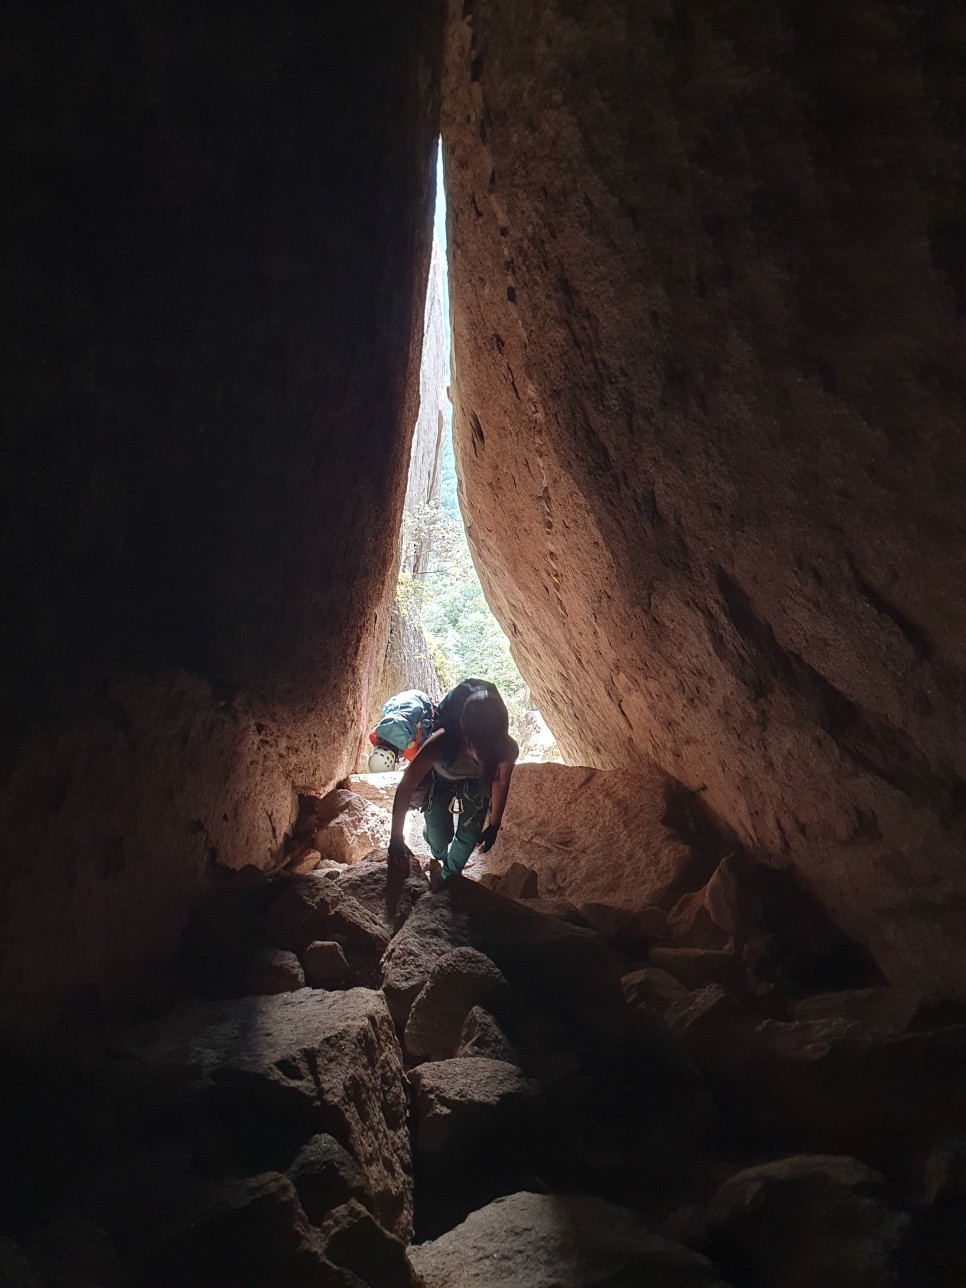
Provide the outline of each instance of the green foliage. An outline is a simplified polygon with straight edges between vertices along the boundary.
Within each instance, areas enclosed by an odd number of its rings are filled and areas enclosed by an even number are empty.
[[[456,475],[451,438],[448,433],[444,441],[441,500],[406,516],[401,537],[401,570],[397,587],[397,601],[404,614],[419,617],[443,690],[447,690],[464,678],[473,674],[496,683],[509,710],[511,734],[520,746],[522,755],[544,759],[557,758],[557,749],[533,704],[527,687],[514,662],[508,641],[488,606],[469,550],[458,505]],[[425,575],[413,576],[409,571],[420,548],[430,551]]]

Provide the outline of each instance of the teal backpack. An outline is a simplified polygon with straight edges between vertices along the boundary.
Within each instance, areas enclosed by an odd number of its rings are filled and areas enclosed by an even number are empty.
[[[426,693],[416,690],[406,690],[392,697],[383,705],[381,718],[370,735],[370,742],[377,746],[381,744],[390,746],[407,760],[412,759],[424,739],[433,731],[436,712],[435,705]]]

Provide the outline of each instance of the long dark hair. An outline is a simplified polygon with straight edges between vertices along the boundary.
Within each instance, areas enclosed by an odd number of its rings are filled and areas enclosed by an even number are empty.
[[[464,705],[460,725],[461,736],[466,743],[471,746],[482,767],[482,780],[489,785],[495,776],[498,764],[507,755],[509,739],[507,708],[496,686],[487,682],[469,694]]]

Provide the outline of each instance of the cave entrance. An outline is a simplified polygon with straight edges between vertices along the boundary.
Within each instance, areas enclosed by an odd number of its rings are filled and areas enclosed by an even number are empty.
[[[557,747],[513,659],[510,642],[488,606],[470,551],[458,496],[453,434],[453,406],[449,397],[452,346],[449,303],[443,149],[440,141],[437,158],[434,240],[425,308],[420,379],[420,410],[414,434],[408,484],[400,537],[400,558],[391,646],[400,663],[391,669],[395,690],[407,687],[422,688],[436,698],[468,675],[478,675],[498,685],[510,712],[510,730],[526,760],[559,759]]]

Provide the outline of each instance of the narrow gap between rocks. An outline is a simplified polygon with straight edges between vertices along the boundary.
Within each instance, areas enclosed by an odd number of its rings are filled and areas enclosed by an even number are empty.
[[[375,711],[392,693],[411,688],[423,690],[435,701],[469,674],[485,677],[498,686],[510,713],[510,730],[525,760],[559,760],[557,746],[512,656],[511,643],[488,606],[472,556],[460,502],[453,436],[453,406],[449,396],[452,356],[443,146],[438,144],[432,254],[427,288],[420,373],[420,407],[413,438],[406,495],[400,529],[398,577],[386,663],[375,685],[372,706]]]

